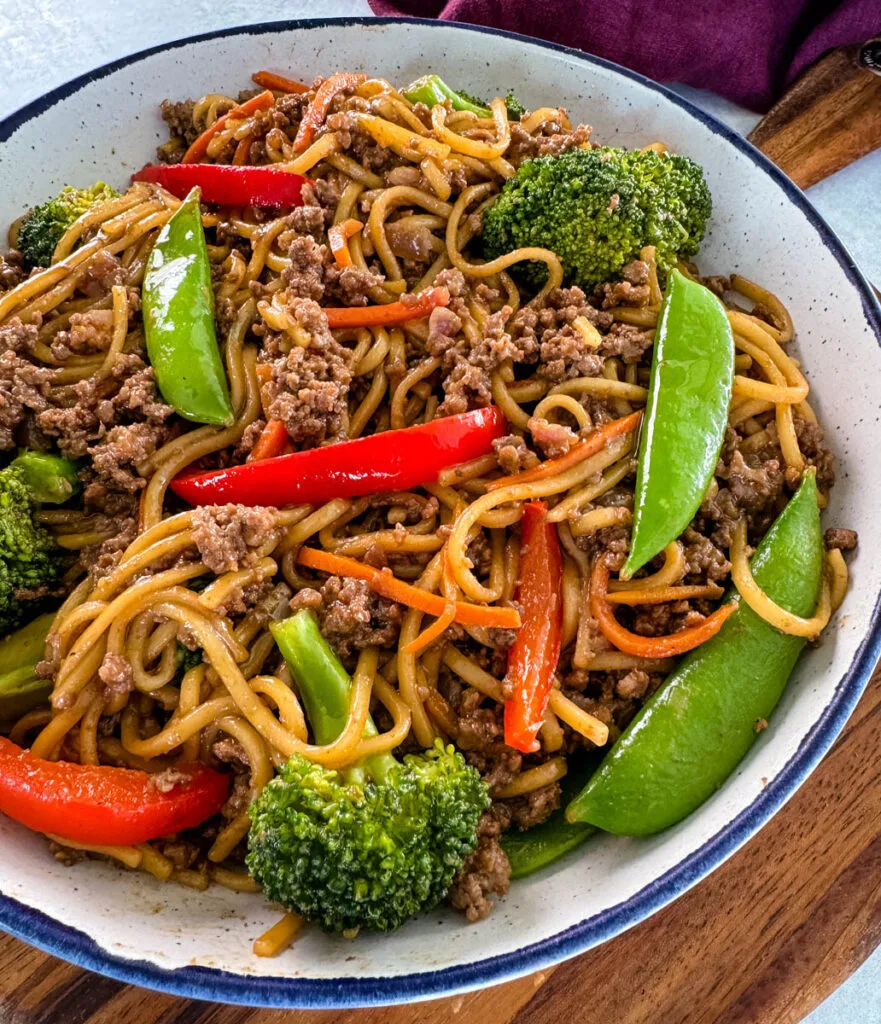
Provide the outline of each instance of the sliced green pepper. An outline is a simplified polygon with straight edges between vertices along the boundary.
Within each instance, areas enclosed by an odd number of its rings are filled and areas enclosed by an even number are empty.
[[[716,635],[686,657],[635,717],[578,797],[566,809],[568,820],[588,822],[610,832],[628,835],[651,835],[683,819],[719,788],[756,740],[756,724],[768,718],[779,700],[806,639],[780,633],[742,602]],[[822,577],[824,557],[815,475],[811,470],[762,541],[750,563],[756,582],[772,600],[798,615],[809,616],[814,612]]]
[[[502,835],[500,843],[511,865],[511,879],[515,880],[529,875],[554,863],[586,841],[596,830],[592,825],[579,822],[571,823],[566,820],[564,809],[566,803],[575,796],[596,769],[599,758],[589,755],[582,763],[570,768],[561,785],[562,805],[546,821],[525,831],[510,830]]]
[[[177,413],[188,420],[213,425],[230,425],[234,419],[227,382],[216,337],[210,267],[201,219],[199,188],[194,188],[162,229],[148,257],[142,293],[143,316],[148,354],[160,392]]]
[[[669,275],[667,290],[657,327],[648,397],[639,448],[631,547],[620,577],[626,580],[682,533],[699,508],[715,469],[727,426],[733,381],[734,351],[732,331],[722,303],[706,288],[675,270]]]
[[[53,685],[51,680],[37,678],[34,674],[35,665],[43,658],[46,637],[55,615],[48,612],[0,641],[0,727],[7,728],[25,713],[48,701]]]

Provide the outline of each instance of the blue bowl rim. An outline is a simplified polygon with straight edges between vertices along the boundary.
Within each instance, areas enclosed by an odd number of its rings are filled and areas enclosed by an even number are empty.
[[[218,969],[191,966],[168,971],[145,961],[124,959],[108,953],[84,933],[10,897],[0,894],[0,929],[66,961],[114,979],[183,997],[270,1008],[334,1009],[405,1003],[492,985],[557,964],[615,936],[650,916],[710,873],[758,831],[789,798],[825,755],[854,709],[881,654],[881,594],[874,606],[868,631],[826,709],[785,766],[751,804],[689,856],[627,900],[552,936],[523,948],[466,965],[399,976],[316,979],[242,975]],[[665,97],[742,152],[778,185],[790,201],[801,210],[861,296],[865,316],[881,346],[881,306],[841,241],[802,193],[765,155],[725,124],[680,95],[634,71],[576,49],[505,30],[451,21],[393,17],[346,17],[270,21],[212,31],[160,44],[104,64],[46,93],[0,121],[0,144],[20,127],[88,84],[155,54],[211,39],[333,26],[420,25],[503,37],[562,53],[576,60],[615,72]]]

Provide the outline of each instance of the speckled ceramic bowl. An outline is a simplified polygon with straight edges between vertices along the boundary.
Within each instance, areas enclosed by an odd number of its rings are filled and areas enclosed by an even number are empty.
[[[881,475],[877,471],[878,422],[881,411],[881,313],[847,253],[800,192],[743,139],[681,99],[636,74],[570,50],[503,33],[448,24],[373,20],[271,24],[198,36],[120,60],[61,87],[0,124],[0,224],[68,182],[83,183],[102,178],[123,187],[129,173],[150,159],[164,129],[156,110],[161,99],[245,88],[254,69],[292,70],[301,79],[339,69],[364,69],[403,83],[432,68],[477,94],[492,95],[514,87],[527,105],[563,104],[606,142],[637,146],[658,139],[703,164],[715,198],[715,214],[700,259],[705,272],[739,272],[769,286],[790,306],[798,329],[798,350],[812,383],[814,400],[839,460],[839,479],[825,522],[859,529],[861,541],[848,600],[818,647],[804,656],[772,721],[742,765],[715,796],[681,825],[647,841],[601,837],[541,874],[516,884],[487,921],[471,926],[446,909],[422,918],[390,936],[361,936],[354,942],[329,938],[315,928],[275,961],[252,956],[251,941],[277,917],[260,899],[215,888],[201,894],[96,863],[65,869],[48,856],[43,840],[5,819],[0,822],[0,923],[6,930],[60,957],[116,978],[204,999],[288,1007],[334,1007],[410,1001],[486,985],[556,963],[635,925],[710,872],[762,826],[788,799],[828,749],[855,705],[881,647],[878,601],[881,573]]]

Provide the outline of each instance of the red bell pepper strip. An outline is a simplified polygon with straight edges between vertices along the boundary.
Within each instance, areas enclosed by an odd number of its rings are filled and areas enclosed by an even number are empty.
[[[435,420],[412,427],[387,431],[353,440],[218,470],[177,476],[170,485],[175,494],[194,505],[236,504],[279,506],[301,503],[319,504],[334,499],[407,489],[436,480],[442,469],[492,452],[492,441],[505,433],[506,422],[501,410],[494,406]]]
[[[132,176],[132,181],[154,181],[179,198],[185,198],[192,188],[199,186],[203,201],[223,205],[267,207],[288,207],[302,205],[302,187],[311,180],[300,175],[269,166],[242,166],[192,163],[172,165],[147,165]]]
[[[252,81],[263,88],[285,93],[303,94],[309,91],[310,86],[270,71],[258,71],[252,75]]]
[[[444,287],[429,288],[407,301],[399,301],[381,305],[350,307],[336,307],[324,308],[330,328],[352,328],[359,327],[393,325],[428,316],[433,309],[439,306],[448,306],[450,299],[449,291]]]
[[[506,690],[512,694],[504,705],[504,736],[506,744],[525,753],[535,752],[538,748],[536,737],[544,719],[560,654],[563,616],[562,579],[562,559],[555,525],[547,521],[547,505],[536,501],[524,504],[521,526],[520,572],[515,599],[522,609],[522,624],[508,652]]]
[[[220,117],[195,139],[182,158],[182,164],[198,163],[206,153],[211,140],[230,120],[243,120],[259,110],[271,108],[275,102],[275,98],[270,90],[266,90],[235,107]]]
[[[267,423],[247,457],[248,462],[260,461],[278,456],[284,453],[286,447],[290,445],[290,439],[284,422],[277,419],[270,419]]]
[[[31,829],[91,845],[130,845],[143,842],[196,826],[219,812],[227,797],[230,777],[201,764],[186,765],[179,769],[191,779],[165,792],[155,785],[153,777],[148,772],[111,766],[96,766],[44,760],[19,747],[6,738],[0,738],[0,811]]]
[[[302,153],[312,143],[318,130],[325,122],[332,100],[341,92],[347,89],[355,89],[365,81],[367,76],[363,74],[343,73],[336,73],[323,81],[316,92],[300,123],[293,145],[294,153]]]

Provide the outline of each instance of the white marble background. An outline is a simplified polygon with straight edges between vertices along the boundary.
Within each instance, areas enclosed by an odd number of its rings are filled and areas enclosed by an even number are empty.
[[[267,0],[89,0],[75,4],[67,0],[0,0],[0,118],[62,83],[109,60],[188,35],[243,24],[283,19],[370,15],[366,0],[288,0],[283,4]],[[809,190],[808,196],[843,241],[867,277],[881,288],[881,149]],[[806,1020],[805,1024],[839,1024],[848,1020],[860,1024],[881,1024],[881,954],[880,950],[840,989]],[[684,87],[678,90],[743,133],[751,129],[759,116],[711,94]]]

